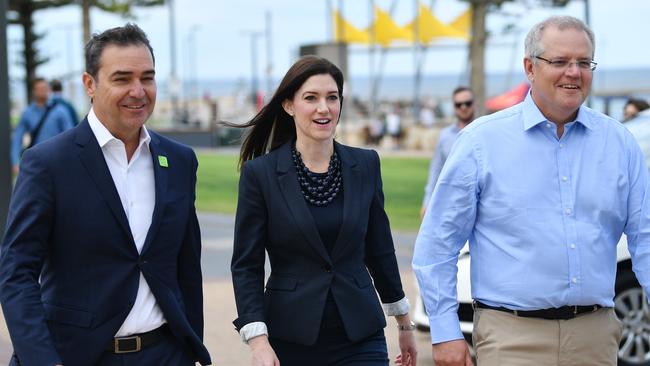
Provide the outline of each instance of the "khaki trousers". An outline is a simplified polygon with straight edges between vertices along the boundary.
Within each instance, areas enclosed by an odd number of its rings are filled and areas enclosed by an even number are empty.
[[[622,330],[622,325],[612,308],[602,308],[595,312],[583,314],[569,320],[550,320],[519,317],[510,313],[488,309],[475,309],[473,340],[475,346],[478,366],[616,366],[618,348]]]

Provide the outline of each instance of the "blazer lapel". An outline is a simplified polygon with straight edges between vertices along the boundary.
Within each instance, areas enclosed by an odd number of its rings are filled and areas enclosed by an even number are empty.
[[[134,250],[135,245],[127,218],[125,213],[118,193],[100,147],[86,119],[84,119],[76,129],[75,141],[81,148],[79,156],[84,166],[88,172],[119,224],[133,245]]]
[[[321,239],[315,223],[303,196],[301,192],[290,151],[291,143],[286,143],[278,149],[277,160],[277,169],[279,185],[284,198],[294,218],[296,224],[301,230],[308,242],[317,253],[329,263],[332,263]]]
[[[335,148],[341,160],[343,184],[344,203],[343,214],[343,219],[336,243],[332,251],[332,258],[336,258],[343,253],[343,250],[350,241],[352,234],[357,227],[357,223],[360,213],[361,188],[364,187],[357,162],[348,150],[348,148],[335,142]]]
[[[141,253],[144,253],[149,246],[160,225],[165,207],[165,202],[164,198],[167,197],[168,167],[161,166],[158,156],[167,156],[165,149],[161,145],[158,136],[150,131],[149,132],[151,139],[149,146],[153,161],[153,165],[155,184],[155,204],[151,223]]]

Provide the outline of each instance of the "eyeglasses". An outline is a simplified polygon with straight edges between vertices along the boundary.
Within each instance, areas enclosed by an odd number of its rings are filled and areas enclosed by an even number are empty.
[[[466,108],[472,107],[473,103],[473,100],[467,100],[469,101],[455,102],[454,103],[455,108],[459,109],[460,108],[463,106],[468,107]]]
[[[534,56],[534,58],[544,61],[554,68],[558,70],[564,70],[568,68],[571,64],[575,63],[578,68],[582,70],[586,70],[593,71],[596,69],[597,63],[591,60],[578,60],[574,62],[568,60],[560,59],[551,60],[538,56]]]

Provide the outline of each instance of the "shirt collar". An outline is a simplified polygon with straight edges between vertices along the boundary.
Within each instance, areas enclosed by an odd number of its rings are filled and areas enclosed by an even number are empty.
[[[525,99],[522,103],[522,107],[524,123],[524,130],[528,130],[541,123],[544,123],[548,121],[539,109],[533,100],[530,91],[529,91]],[[594,129],[594,122],[586,107],[580,105],[575,121],[590,129]]]
[[[87,119],[92,131],[96,138],[100,147],[102,148],[110,142],[118,139],[112,135],[110,131],[106,128],[104,124],[100,122],[98,118],[94,112],[92,106],[88,114]],[[151,138],[145,126],[143,125],[140,131],[139,143],[138,146],[140,146],[144,143],[148,148]]]

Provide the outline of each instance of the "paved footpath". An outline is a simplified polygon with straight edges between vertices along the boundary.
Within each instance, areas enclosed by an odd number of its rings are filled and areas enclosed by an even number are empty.
[[[204,281],[205,343],[211,354],[214,365],[249,366],[251,361],[248,347],[241,342],[231,323],[236,316],[236,312],[229,268],[232,251],[232,243],[234,219],[231,215],[209,214],[200,214],[199,218],[202,232],[203,250],[202,262]],[[410,267],[413,246],[415,239],[415,233],[405,233],[395,232],[394,237],[398,262],[401,269],[402,280],[407,296],[411,299],[415,299],[415,279]],[[433,365],[428,333],[416,332],[418,346],[418,365],[425,366]],[[0,321],[0,365],[8,360],[12,349],[3,317]],[[397,332],[394,319],[390,318],[386,330],[390,357],[392,361],[398,353],[397,340]]]

